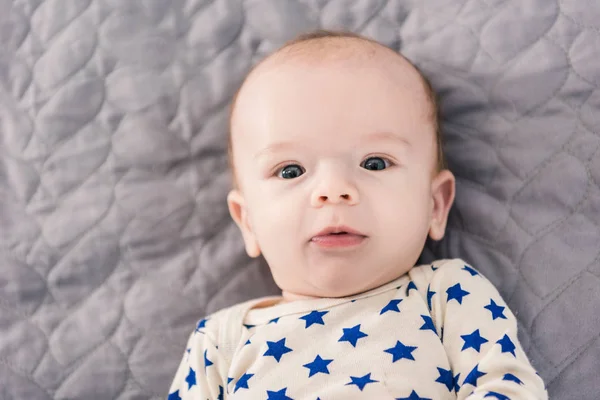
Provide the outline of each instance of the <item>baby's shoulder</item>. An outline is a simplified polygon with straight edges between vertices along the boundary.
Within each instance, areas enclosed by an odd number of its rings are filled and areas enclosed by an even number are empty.
[[[418,265],[412,268],[408,273],[410,280],[414,282],[417,287],[430,285],[434,281],[438,281],[448,279],[448,278],[454,281],[461,278],[466,278],[477,275],[483,277],[478,270],[460,258],[456,258],[452,259],[444,259],[436,260],[431,263]]]

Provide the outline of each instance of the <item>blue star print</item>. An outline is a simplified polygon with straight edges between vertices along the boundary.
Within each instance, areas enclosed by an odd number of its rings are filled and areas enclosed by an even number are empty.
[[[523,383],[519,378],[512,374],[508,373],[504,375],[503,380],[515,382],[518,384],[523,385]]]
[[[357,325],[351,328],[343,328],[343,333],[342,337],[338,340],[338,342],[347,341],[354,347],[356,347],[356,344],[359,339],[368,336],[366,333],[360,331],[360,324]]]
[[[437,334],[437,332],[434,324],[431,317],[430,316],[422,315],[421,314],[422,320],[423,318],[424,323],[420,328],[420,330],[430,330]]]
[[[325,325],[324,321],[323,321],[322,317],[328,313],[328,311],[322,311],[324,312],[317,311],[313,311],[308,314],[304,316],[303,316],[299,318],[305,320],[306,323],[305,328],[306,329],[315,324]]]
[[[332,359],[322,359],[320,355],[317,355],[314,361],[310,363],[304,364],[303,367],[309,368],[309,378],[318,373],[330,374],[327,366],[334,360]]]
[[[415,289],[413,290],[417,290],[416,284],[412,281],[410,281],[407,288],[407,293],[410,293],[410,290]]]
[[[267,394],[268,396],[267,400],[294,400],[286,395],[287,387],[276,392],[267,390]]]
[[[244,373],[235,384],[234,393],[237,392],[238,389],[243,388],[248,389],[248,380],[254,376],[254,374],[252,374]]]
[[[477,329],[470,334],[466,335],[461,335],[461,337],[465,342],[461,350],[464,351],[470,348],[474,349],[478,352],[480,352],[481,345],[489,341],[481,336],[478,329]]]
[[[475,276],[480,274],[477,271],[470,267],[466,265],[461,269],[468,271],[472,276]]]
[[[199,330],[202,329],[206,327],[206,323],[208,319],[202,319],[202,320],[198,322],[195,332],[199,332],[204,333]]]
[[[454,299],[460,304],[462,304],[462,298],[470,294],[469,292],[463,290],[459,282],[453,286],[447,289],[447,291],[446,291],[448,295],[447,302],[449,302],[453,299]]]
[[[504,319],[508,319],[507,318],[503,313],[505,307],[499,305],[495,303],[493,299],[490,299],[490,304],[484,307],[484,308],[489,310],[491,312],[493,320],[494,320],[498,318]]]
[[[502,349],[502,353],[506,353],[506,352],[510,353],[514,356],[516,357],[515,350],[516,347],[509,337],[505,334],[503,338],[497,341],[496,343],[500,344]]]
[[[385,307],[384,306],[380,312],[380,316],[388,311],[400,312],[398,305],[402,300],[403,299],[392,299]]]
[[[371,373],[368,373],[362,377],[358,377],[350,376],[351,380],[352,381],[346,384],[347,385],[355,385],[362,391],[367,384],[372,383],[379,382],[379,381],[371,379]]]
[[[205,371],[206,369],[206,368],[214,364],[213,363],[213,362],[207,358],[207,350],[205,350],[204,355]]]
[[[217,399],[218,400],[224,400],[224,391],[223,386],[219,385],[219,393]]]
[[[481,377],[487,374],[478,370],[478,364],[477,364],[468,375],[463,383],[463,386],[467,384],[470,384],[474,386],[477,386],[477,380]]]
[[[282,356],[287,353],[293,351],[293,350],[285,346],[285,338],[284,338],[276,342],[267,341],[268,349],[262,356],[273,356],[278,363]]]
[[[185,380],[188,384],[188,390],[190,390],[192,386],[196,385],[196,375],[194,370],[190,367],[189,372]]]
[[[255,327],[255,325],[245,324],[242,325],[247,328],[249,330]]]
[[[397,341],[396,345],[393,347],[383,351],[392,354],[393,358],[392,363],[404,358],[411,360],[415,360],[411,353],[418,348],[414,346],[407,346],[399,341]]]
[[[167,400],[182,400],[180,396],[179,395],[179,390],[178,390],[174,392],[169,394]]]
[[[428,308],[431,312],[432,309],[431,302],[433,295],[437,294],[436,293],[436,292],[430,290],[430,287],[428,286],[427,296],[427,300]]]
[[[452,371],[438,367],[437,366],[438,372],[441,375],[434,381],[444,384],[450,392],[453,390],[455,382],[453,376]]]
[[[494,397],[498,400],[510,400],[510,398],[502,394],[496,392],[490,391],[483,397],[486,398],[490,397]]]
[[[230,382],[233,381],[233,378],[229,377],[227,377],[227,384],[228,386]]]
[[[419,397],[419,395],[413,390],[408,397],[400,398],[396,398],[396,400],[431,400],[433,399]]]

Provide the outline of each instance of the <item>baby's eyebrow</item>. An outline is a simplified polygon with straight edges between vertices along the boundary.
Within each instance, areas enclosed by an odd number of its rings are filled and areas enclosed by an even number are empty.
[[[282,142],[277,142],[270,144],[266,147],[257,152],[254,157],[256,159],[262,158],[276,153],[282,151],[297,148],[297,146],[294,142],[284,141]]]
[[[385,131],[380,131],[372,133],[367,134],[362,138],[362,142],[370,142],[374,140],[383,141],[391,141],[396,142],[404,146],[411,147],[411,143],[406,139],[399,135],[391,132]]]

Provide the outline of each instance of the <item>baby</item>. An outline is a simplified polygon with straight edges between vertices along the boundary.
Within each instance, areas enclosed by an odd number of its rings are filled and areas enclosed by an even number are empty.
[[[247,77],[233,102],[230,124],[230,156],[235,184],[227,199],[231,216],[241,230],[247,253],[253,258],[263,254],[282,295],[250,301],[218,312],[200,321],[192,334],[167,399],[265,399],[272,400],[311,399],[547,399],[544,383],[531,365],[518,340],[516,319],[492,284],[476,270],[459,259],[437,261],[430,265],[415,266],[428,236],[439,241],[444,235],[448,213],[455,196],[455,178],[444,165],[435,99],[430,84],[408,60],[392,50],[369,39],[352,34],[320,31],[297,38],[261,62]]]

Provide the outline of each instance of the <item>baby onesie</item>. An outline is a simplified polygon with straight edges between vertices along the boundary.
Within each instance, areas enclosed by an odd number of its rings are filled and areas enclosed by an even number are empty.
[[[518,340],[516,319],[492,284],[476,270],[460,259],[435,261],[432,265],[417,266],[398,279],[375,289],[349,297],[312,299],[278,304],[280,297],[270,297],[244,303],[218,312],[200,321],[191,335],[167,399],[259,399],[276,400],[321,399],[400,399],[404,400],[433,399],[547,399],[547,393],[542,380],[531,365]]]

